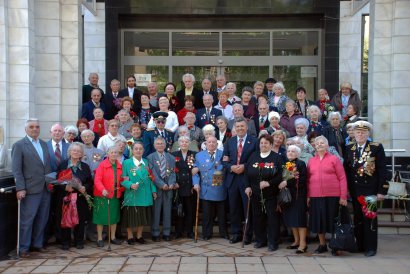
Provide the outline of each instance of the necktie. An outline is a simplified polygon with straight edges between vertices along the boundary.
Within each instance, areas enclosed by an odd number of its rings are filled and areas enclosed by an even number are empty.
[[[243,147],[242,142],[243,144],[243,139],[241,139],[243,138],[239,139],[239,143],[237,151],[237,165],[241,164],[240,163],[241,156]]]
[[[162,179],[163,177],[163,180],[166,176],[166,160],[164,154],[162,154],[160,158],[160,175]]]
[[[57,167],[60,164],[61,160],[61,151],[59,147],[59,145],[60,144],[56,143],[55,153],[56,163]]]
[[[209,122],[210,116],[210,111],[207,107],[207,119]]]
[[[117,93],[113,93],[113,96],[115,100],[117,97]]]
[[[360,159],[362,152],[362,148],[360,145],[358,148],[358,156]]]
[[[163,130],[161,133],[161,135],[165,140],[165,134]]]
[[[210,159],[212,163],[215,159],[214,155],[215,153],[214,152],[210,152]]]
[[[260,125],[263,125],[264,123],[264,119],[261,115],[260,120]]]

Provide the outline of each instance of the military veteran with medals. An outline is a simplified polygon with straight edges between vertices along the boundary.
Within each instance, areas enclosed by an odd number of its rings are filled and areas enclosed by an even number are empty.
[[[170,152],[174,141],[174,133],[171,131],[165,128],[166,120],[168,116],[168,113],[162,111],[158,111],[153,114],[153,119],[155,124],[155,128],[148,129],[144,132],[143,137],[144,153],[143,157],[146,157],[155,151],[154,144],[155,139],[160,136],[164,139],[166,147],[165,148],[166,151]]]
[[[217,212],[219,227],[219,233],[222,238],[228,239],[225,222],[225,201],[227,196],[227,192],[223,180],[222,151],[217,149],[217,139],[213,136],[209,136],[206,141],[206,149],[196,154],[194,167],[192,171],[193,173],[193,184],[194,188],[200,196],[202,203],[202,212],[203,216],[202,225],[202,234],[204,240],[209,240],[212,236],[214,216],[215,211]]]
[[[354,130],[354,134],[356,142],[348,145],[346,150],[345,163],[346,172],[348,177],[348,183],[349,191],[353,201],[354,215],[355,234],[357,241],[359,251],[363,251],[367,257],[376,255],[377,249],[377,218],[375,214],[372,218],[365,216],[358,198],[362,196],[367,197],[372,196],[374,200],[383,200],[386,191],[383,187],[386,181],[386,159],[384,149],[382,144],[374,142],[368,140],[373,125],[365,121],[358,121],[353,124]]]

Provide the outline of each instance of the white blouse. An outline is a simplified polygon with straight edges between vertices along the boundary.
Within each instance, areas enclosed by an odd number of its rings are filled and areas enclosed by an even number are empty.
[[[165,128],[173,132],[175,132],[179,126],[178,118],[177,117],[176,113],[172,111],[168,111],[168,116],[166,119],[166,121]],[[148,129],[152,129],[155,128],[155,124],[153,120],[153,117],[151,117],[147,127]]]

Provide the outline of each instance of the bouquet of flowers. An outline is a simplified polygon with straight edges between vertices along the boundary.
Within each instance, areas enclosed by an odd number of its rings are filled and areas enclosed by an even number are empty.
[[[122,108],[121,104],[122,102],[122,98],[117,98],[113,100],[114,105],[117,109],[121,109]]]
[[[357,199],[359,203],[360,203],[362,207],[362,211],[365,217],[369,219],[375,219],[377,216],[377,197],[374,195],[366,196],[362,195],[357,198]]]
[[[258,163],[254,163],[253,166],[254,168],[258,168],[258,174],[259,182],[263,181],[262,174],[263,169],[265,168],[269,169],[270,168],[274,169],[274,163],[267,163],[262,162]],[[261,194],[260,192],[261,198],[260,203],[261,201],[262,212],[266,213],[266,208],[265,203],[266,199],[264,197],[263,193],[263,189],[261,189]]]
[[[282,174],[284,182],[294,178],[297,178],[298,173],[296,168],[296,164],[293,162],[287,161],[283,167],[283,172]]]

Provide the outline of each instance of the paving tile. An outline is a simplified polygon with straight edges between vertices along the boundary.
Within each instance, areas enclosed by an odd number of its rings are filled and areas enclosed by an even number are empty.
[[[38,266],[18,266],[10,267],[3,272],[1,273],[5,274],[9,274],[24,273],[24,274],[27,273],[31,272],[31,271]]]
[[[113,257],[109,258],[103,258],[97,263],[102,265],[111,264],[120,264],[120,265],[124,264],[127,259],[126,257]]]
[[[123,265],[121,264],[97,264],[91,271],[91,273],[100,272],[116,272],[120,271]]]
[[[238,264],[247,264],[252,263],[254,264],[261,263],[261,259],[258,257],[236,257],[235,259],[235,263]]]
[[[299,264],[305,265],[308,264],[318,265],[318,261],[314,258],[316,257],[305,257],[296,256],[292,257],[288,257],[289,260],[292,265]]]
[[[266,271],[269,272],[279,272],[277,271],[284,272],[295,272],[294,268],[289,264],[278,264],[280,263],[274,264],[266,264],[265,262],[264,266]]]
[[[76,258],[69,264],[72,265],[90,265],[95,264],[101,260],[101,258]]]
[[[182,257],[158,257],[154,260],[153,264],[178,264],[180,262],[181,258]]]
[[[176,274],[179,272],[175,271],[163,271],[165,272],[159,271],[150,271],[147,273],[152,274]]]
[[[64,266],[69,264],[72,260],[70,259],[49,259],[45,261],[42,265],[64,265]]]
[[[148,251],[152,254],[162,255],[171,254],[175,251],[174,250],[169,248],[163,247],[162,248],[152,249],[151,249]]]
[[[322,264],[321,266],[324,270],[326,272],[330,272],[334,273],[339,272],[349,273],[354,273],[354,271],[352,267],[346,264],[340,263],[338,264]]]
[[[24,259],[15,263],[14,266],[38,266],[42,264],[45,260],[46,259]]]
[[[155,263],[155,260],[151,267],[150,271],[177,271],[178,269],[178,264],[176,263]]]
[[[293,264],[293,267],[295,271],[299,273],[302,272],[311,272],[322,273],[324,272],[320,265],[316,264]]]
[[[234,258],[232,257],[208,257],[208,261],[209,265],[216,264],[233,264],[234,262]]]
[[[225,272],[217,271],[208,271],[208,273],[217,274],[236,274],[236,271],[229,271]]]
[[[179,265],[178,272],[184,271],[182,272],[190,272],[201,271],[199,272],[205,271],[205,273],[207,269],[207,265],[206,263],[204,264],[200,263],[196,264],[182,264],[182,263]]]
[[[270,256],[266,256],[261,258],[264,264],[290,264],[290,263],[287,257],[282,257]]]
[[[196,256],[192,257],[183,257],[182,256],[180,264],[200,264],[207,263],[207,257],[199,257]]]
[[[217,272],[236,271],[235,266],[235,264],[231,263],[225,264],[227,263],[217,263],[215,264],[209,263],[208,267],[208,271],[211,272]]]
[[[121,270],[123,272],[145,272],[145,273],[150,270],[151,264],[128,264],[124,266],[123,267]]]
[[[4,261],[0,261],[0,267],[9,267],[15,263],[19,261],[15,260],[2,260]]]
[[[236,267],[237,271],[240,272],[261,272],[259,271],[265,272],[264,265],[263,267],[262,263],[258,264],[247,263],[243,263],[239,264],[237,262]]]
[[[41,265],[32,271],[31,273],[59,273],[64,267],[65,269],[65,265]]]
[[[86,272],[91,271],[94,267],[94,265],[91,265],[79,264],[77,265],[70,265],[65,268],[62,272],[64,273],[69,272]]]
[[[128,258],[128,260],[126,262],[127,265],[132,264],[151,264],[153,262],[154,258],[155,257],[140,258],[136,258],[130,257],[132,258]]]

